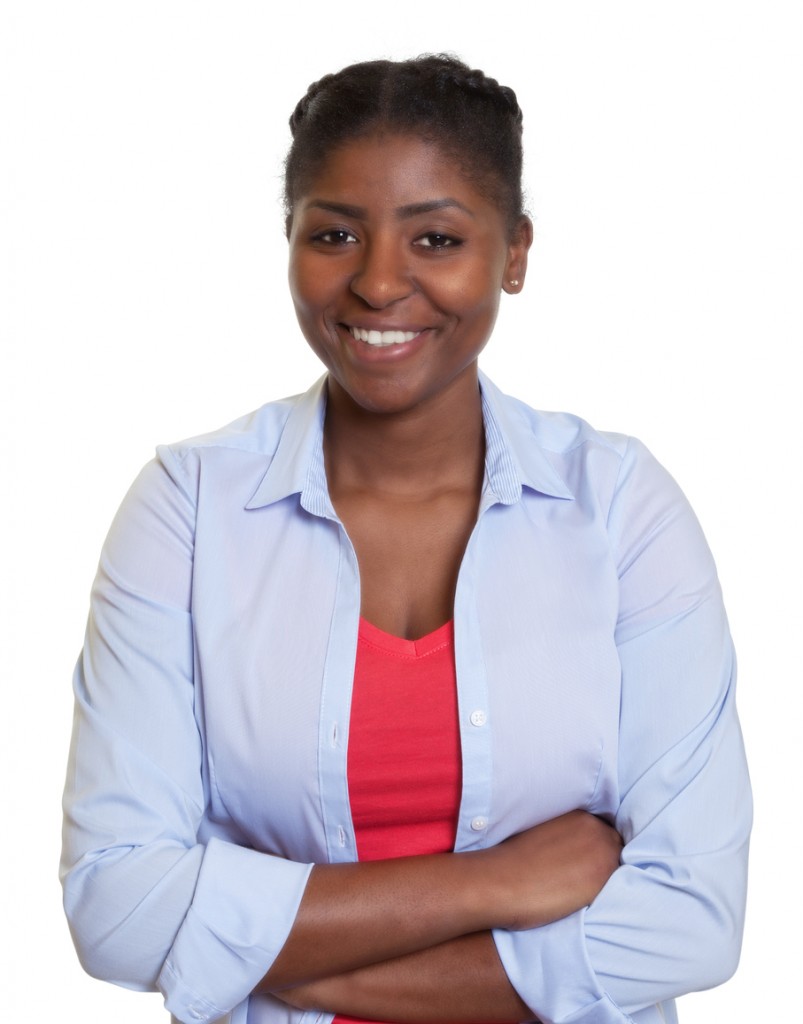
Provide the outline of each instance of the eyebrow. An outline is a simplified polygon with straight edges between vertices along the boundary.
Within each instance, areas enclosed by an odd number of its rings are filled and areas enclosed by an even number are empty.
[[[468,207],[451,197],[444,198],[399,206],[395,211],[397,218],[401,220],[447,208],[455,208],[464,212],[473,218],[474,214]],[[356,219],[365,219],[367,215],[367,209],[361,207],[337,203],[322,199],[312,199],[306,204],[308,208],[314,208]]]

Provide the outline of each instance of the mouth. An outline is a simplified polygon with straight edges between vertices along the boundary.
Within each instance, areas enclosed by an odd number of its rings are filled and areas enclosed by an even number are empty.
[[[408,343],[418,337],[423,331],[388,330],[382,331],[347,325],[344,325],[354,339],[374,347],[383,347]]]

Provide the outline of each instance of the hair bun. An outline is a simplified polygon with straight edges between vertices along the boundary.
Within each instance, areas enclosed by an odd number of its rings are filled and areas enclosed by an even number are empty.
[[[509,87],[500,85],[497,80],[487,75],[479,69],[471,69],[460,61],[442,54],[443,59],[451,61],[449,66],[443,68],[443,80],[453,84],[458,88],[472,91],[476,94],[486,97],[505,109],[508,113],[512,114],[517,123],[521,125],[523,118],[514,90]]]
[[[289,120],[291,132],[294,137],[299,126],[306,117],[310,107],[317,96],[334,82],[337,76],[334,74],[327,74],[320,79],[310,84],[306,93],[297,104]]]

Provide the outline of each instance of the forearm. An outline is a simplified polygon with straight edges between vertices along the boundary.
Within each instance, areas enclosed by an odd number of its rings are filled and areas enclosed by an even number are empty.
[[[402,858],[361,864],[320,865],[313,868],[291,935],[258,989],[270,991],[334,975],[431,947],[465,934],[491,927],[493,917],[505,915],[501,907],[494,910],[485,852]]]
[[[491,849],[476,852],[403,858],[360,864],[320,865],[313,869],[288,940],[256,990],[274,991],[337,975],[432,948],[453,939],[496,928],[509,929],[534,928],[566,916],[592,900],[618,864],[620,837],[608,826],[587,813],[577,811],[543,823]]]
[[[484,932],[458,938],[429,949],[315,982],[279,993],[280,998],[299,1009],[311,1009],[374,1020],[390,1020],[406,1024],[449,1022],[458,1020],[467,1024],[509,1024],[536,1020],[534,1014],[521,1000],[509,982],[499,959],[490,933]]]

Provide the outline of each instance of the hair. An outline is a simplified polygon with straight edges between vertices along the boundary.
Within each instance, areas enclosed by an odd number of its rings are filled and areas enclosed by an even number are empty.
[[[285,206],[288,217],[332,152],[355,139],[382,132],[412,135],[441,148],[445,155],[455,161],[461,173],[504,213],[511,233],[523,215],[522,170],[522,115],[514,91],[452,56],[438,53],[401,61],[379,60],[354,64],[314,82],[294,110],[289,122],[293,139],[285,164]]]

